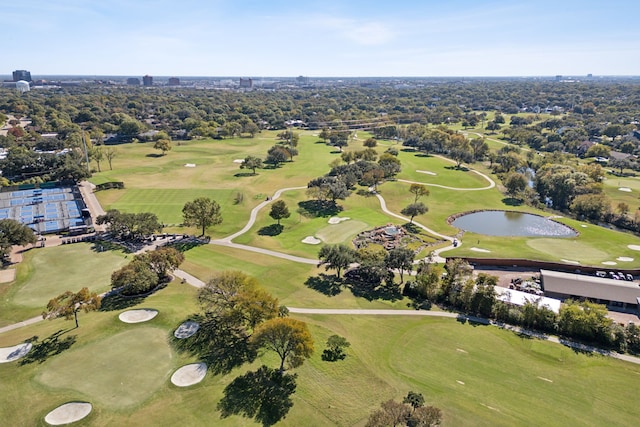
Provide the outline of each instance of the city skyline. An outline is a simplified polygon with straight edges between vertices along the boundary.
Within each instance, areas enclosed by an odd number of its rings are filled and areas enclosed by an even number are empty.
[[[189,0],[177,4],[166,0],[130,2],[115,0],[107,4],[95,1],[61,0],[54,3],[36,0],[27,4],[12,4],[4,7],[5,23],[0,31],[5,40],[19,41],[3,56],[7,69],[26,69],[37,75],[256,76],[292,76],[301,75],[319,77],[465,76],[640,75],[640,31],[634,21],[640,6],[629,1],[598,2],[594,1],[482,1],[454,0],[443,4],[431,1],[403,0],[399,2],[359,1],[301,1],[279,0],[270,3],[220,0],[205,3]]]

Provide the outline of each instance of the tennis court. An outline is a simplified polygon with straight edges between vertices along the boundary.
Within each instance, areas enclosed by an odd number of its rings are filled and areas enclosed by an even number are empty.
[[[51,234],[91,224],[90,216],[84,217],[82,212],[87,208],[77,186],[58,186],[60,187],[24,189],[0,192],[0,219],[11,218],[29,226],[36,232],[40,234]]]

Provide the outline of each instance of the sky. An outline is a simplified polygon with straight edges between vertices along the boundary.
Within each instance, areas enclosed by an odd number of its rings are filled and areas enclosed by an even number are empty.
[[[0,8],[0,36],[5,47],[0,60],[0,74],[9,74],[16,69],[29,69],[35,79],[39,75],[202,76],[283,77],[287,76],[332,77],[525,76],[640,75],[640,3],[636,0],[536,0],[386,0],[63,0],[9,1]]]

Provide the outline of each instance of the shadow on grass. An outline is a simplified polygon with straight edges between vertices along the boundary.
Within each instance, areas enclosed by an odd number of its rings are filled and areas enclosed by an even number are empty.
[[[305,216],[316,217],[325,217],[332,216],[336,215],[344,209],[333,201],[311,200],[306,201],[302,201],[298,203],[299,208],[302,213],[302,211],[306,212]]]
[[[342,286],[343,282],[334,275],[328,275],[321,273],[317,276],[309,276],[305,282],[305,285],[310,288],[327,296],[334,296],[340,294],[342,290]]]
[[[187,239],[183,239],[174,243],[171,243],[166,246],[171,247],[181,252],[185,252],[196,247],[208,244],[207,243],[206,239],[202,238],[203,239],[197,238],[191,238]]]
[[[382,284],[378,286],[363,282],[359,282],[353,283],[352,281],[349,285],[351,291],[354,296],[364,298],[370,301],[376,300],[377,299],[391,301],[396,301],[402,299],[402,295],[397,285],[393,284],[393,285]]]
[[[263,365],[256,372],[250,371],[238,377],[226,386],[223,392],[224,396],[216,407],[221,413],[221,418],[226,418],[232,415],[240,415],[247,418],[251,418],[265,426],[270,426],[276,424],[286,416],[293,404],[291,396],[296,391],[296,381],[297,375],[283,373]]]
[[[446,166],[443,168],[450,170],[456,170],[466,172],[470,171],[468,170],[470,169],[464,166]]]
[[[37,362],[41,364],[46,361],[49,357],[54,356],[70,348],[76,341],[76,335],[71,335],[61,338],[62,335],[72,330],[71,328],[66,330],[59,330],[40,342],[38,342],[38,338],[36,335],[25,342],[32,342],[33,347],[25,357],[20,360],[20,366],[22,366]]]
[[[364,197],[371,197],[375,196],[375,192],[372,192],[367,189],[358,189],[356,192],[357,195]]]
[[[392,301],[396,301],[403,298],[398,285],[392,282],[392,277],[385,277],[383,273],[361,267],[355,270],[351,270],[345,274],[344,282],[349,288],[354,296],[364,298],[370,301],[378,299]]]
[[[258,235],[265,236],[276,236],[282,233],[284,226],[280,224],[271,224],[271,225],[263,227],[262,228],[258,230]]]
[[[102,240],[97,240],[92,244],[91,248],[94,252],[115,251],[119,251],[123,250],[122,245],[110,241]]]
[[[245,177],[256,176],[257,174],[258,173],[246,172],[240,172],[233,175],[236,177]]]
[[[502,201],[505,205],[510,206],[521,206],[523,203],[523,201],[519,199],[512,197],[505,197],[507,198],[503,198]]]
[[[149,153],[151,154],[147,154],[146,157],[153,158],[159,158],[164,156],[164,154],[154,153]]]
[[[113,292],[105,295],[101,302],[100,311],[113,311],[120,310],[128,308],[135,306],[139,304],[144,300],[146,296],[124,296],[117,292]]]
[[[257,356],[256,350],[249,342],[249,337],[245,330],[237,325],[234,320],[221,317],[195,315],[187,319],[199,323],[200,327],[197,333],[187,338],[180,339],[171,334],[171,341],[176,350],[196,357],[207,364],[209,370],[217,374],[225,374],[247,362],[253,362]]]
[[[421,152],[415,154],[415,157],[428,158],[434,157],[432,155],[427,153]],[[404,151],[406,150],[401,150]]]

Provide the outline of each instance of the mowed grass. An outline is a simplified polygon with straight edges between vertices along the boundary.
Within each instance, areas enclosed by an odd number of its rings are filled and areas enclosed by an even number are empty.
[[[172,353],[167,341],[167,333],[161,329],[148,326],[132,325],[130,330],[118,333],[105,339],[64,353],[50,362],[45,370],[36,377],[37,381],[53,389],[72,389],[81,393],[91,402],[98,403],[110,409],[116,410],[139,404],[148,398],[167,381],[171,370]]]
[[[401,151],[398,157],[402,163],[402,170],[396,178],[419,182],[429,186],[432,184],[455,188],[468,189],[487,187],[490,183],[484,178],[472,171],[464,168],[458,169],[455,166],[455,162],[436,156],[427,156],[411,151]],[[436,175],[433,175],[425,172],[430,172]]]
[[[279,426],[319,425],[363,426],[371,410],[387,399],[400,400],[410,390],[422,393],[427,403],[442,408],[444,416],[443,425],[494,425],[498,426],[531,425],[566,425],[567,420],[578,425],[592,426],[609,425],[632,426],[637,424],[637,400],[633,392],[640,370],[640,366],[605,357],[580,354],[560,345],[522,337],[495,327],[463,324],[452,319],[402,317],[294,315],[308,323],[316,344],[316,353],[300,368],[293,371],[298,374],[294,405]],[[81,314],[80,327],[65,333],[77,335],[77,342],[69,349],[44,361],[21,366],[16,362],[0,365],[0,416],[6,425],[39,425],[48,411],[69,400],[88,400],[94,404],[94,410],[86,422],[91,425],[150,425],[231,426],[256,425],[249,420],[236,416],[221,420],[215,408],[225,386],[237,376],[262,364],[277,366],[277,357],[267,352],[255,362],[225,375],[208,374],[201,384],[181,389],[170,384],[169,376],[177,368],[194,360],[168,349],[167,339],[176,327],[195,310],[195,289],[176,283],[146,299],[140,306],[157,308],[161,313],[148,324],[126,325],[117,319],[118,311]],[[57,319],[0,335],[0,346],[13,345],[33,335],[44,337],[59,329],[70,326],[70,322]],[[332,334],[342,335],[351,343],[344,361],[331,363],[320,360],[325,340]],[[139,396],[120,395],[123,384],[130,383],[139,374],[134,367],[148,375],[137,382]]]
[[[320,273],[335,274],[335,271],[326,272],[324,267],[290,262],[277,257],[236,249],[212,245],[204,245],[185,252],[186,261],[181,267],[190,272],[200,279],[206,282],[217,273],[230,270],[241,271],[258,279],[260,285],[279,299],[281,304],[294,307],[341,308],[387,308],[408,309],[408,300],[385,301],[379,300],[370,301],[360,297],[356,298],[348,289],[344,289],[337,295],[329,297],[311,288],[305,284],[309,278],[315,277]]]
[[[50,247],[33,249],[24,253],[24,259],[17,267],[16,280],[11,284],[5,285],[0,304],[0,325],[16,322],[40,314],[46,306],[49,300],[63,293],[68,290],[76,292],[84,287],[99,293],[109,289],[111,273],[122,266],[127,262],[123,253],[119,251],[95,252],[91,243],[78,243],[56,247]]]

